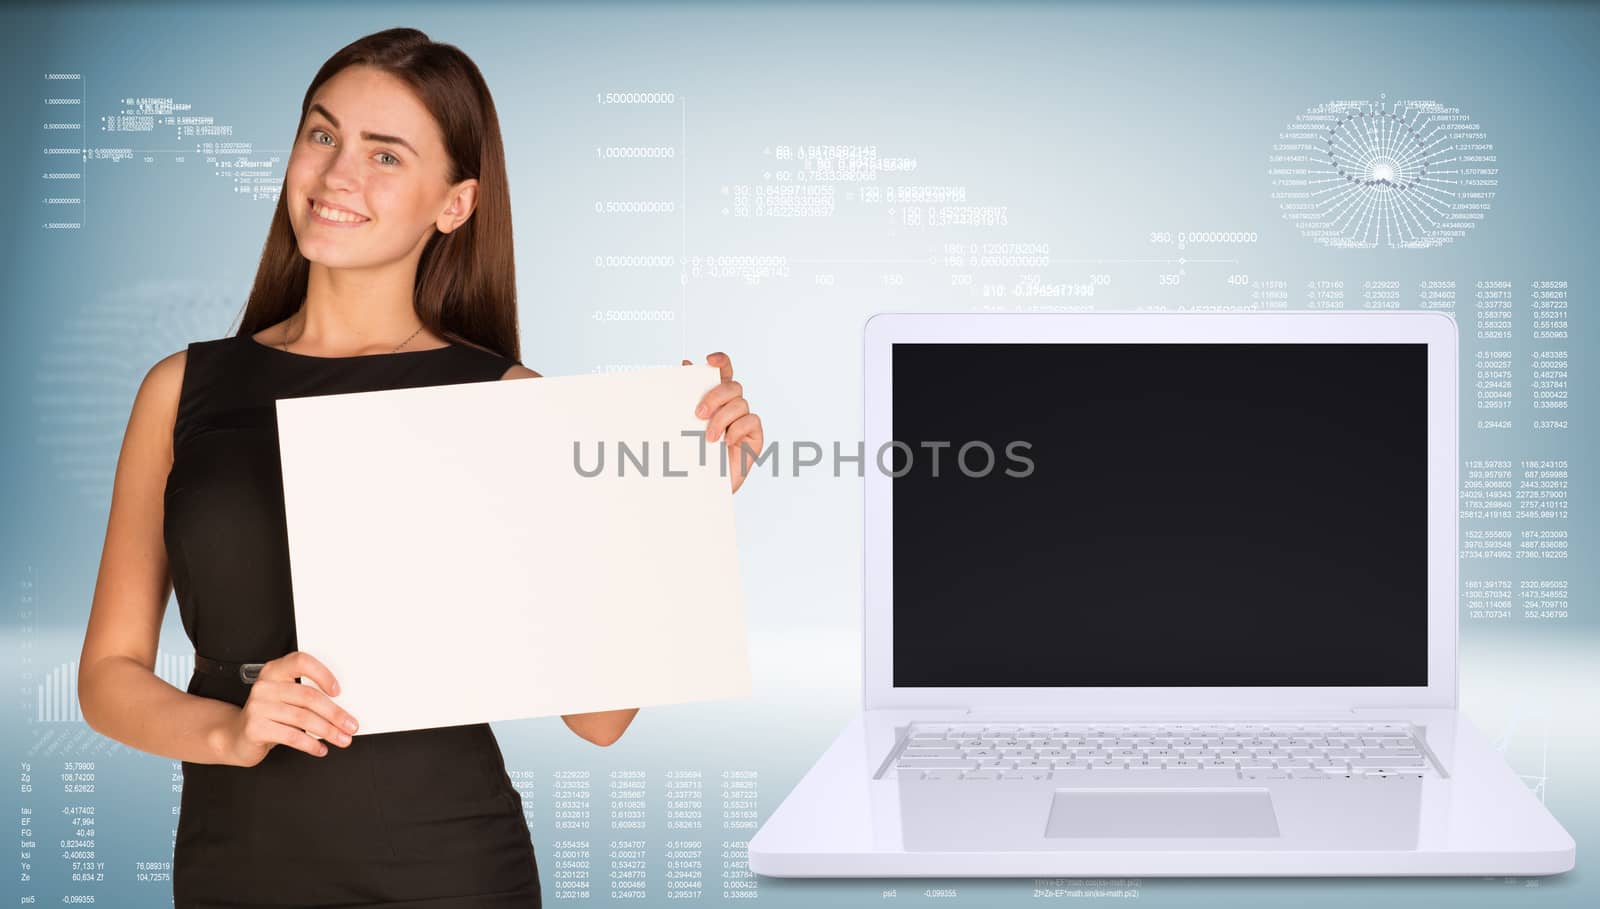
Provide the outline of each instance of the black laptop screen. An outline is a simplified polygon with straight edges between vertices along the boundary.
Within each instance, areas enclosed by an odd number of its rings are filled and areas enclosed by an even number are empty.
[[[1425,344],[1213,344],[894,343],[892,351],[892,445],[871,469],[904,474],[893,479],[893,677],[895,686],[1424,686],[1427,680],[1427,349]]]

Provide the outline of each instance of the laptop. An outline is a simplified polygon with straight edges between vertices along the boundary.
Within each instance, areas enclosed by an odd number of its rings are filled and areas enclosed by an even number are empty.
[[[1547,875],[1574,868],[1575,842],[1457,707],[1458,340],[1454,318],[1434,312],[1126,313],[880,313],[865,324],[864,706],[749,842],[749,868],[769,876],[965,877],[1331,875]]]

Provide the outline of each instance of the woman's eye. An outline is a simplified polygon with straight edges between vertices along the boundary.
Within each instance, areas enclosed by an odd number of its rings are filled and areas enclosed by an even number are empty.
[[[318,144],[331,144],[332,136],[319,128],[313,128],[307,133],[313,143]],[[399,158],[391,153],[385,152],[381,152],[377,154],[384,164],[391,166],[396,166],[401,163]],[[319,140],[319,137],[327,137],[331,142],[324,143]]]

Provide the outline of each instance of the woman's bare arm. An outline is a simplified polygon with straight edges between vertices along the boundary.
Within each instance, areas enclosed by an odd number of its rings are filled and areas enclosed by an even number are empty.
[[[613,743],[621,736],[638,712],[638,707],[618,710],[562,715],[563,722],[577,735],[597,745],[607,746]],[[521,365],[514,365],[502,376],[502,380],[542,377],[538,373]]]
[[[84,718],[94,730],[139,750],[193,763],[223,763],[221,747],[225,725],[236,720],[241,710],[225,701],[191,695],[170,685],[154,673],[160,629],[171,587],[163,530],[165,480],[172,464],[172,436],[187,351],[179,351],[151,368],[137,392],[116,468],[108,525],[78,673],[78,695]]]

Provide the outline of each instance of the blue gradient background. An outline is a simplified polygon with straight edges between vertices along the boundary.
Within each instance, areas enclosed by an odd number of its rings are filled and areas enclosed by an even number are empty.
[[[606,901],[607,841],[634,836],[604,829],[610,772],[648,771],[649,904],[663,903],[664,776],[699,769],[705,785],[705,897],[721,903],[721,841],[748,839],[754,829],[721,829],[718,792],[723,772],[756,770],[764,820],[859,705],[860,480],[822,467],[790,474],[791,441],[860,440],[860,324],[878,310],[973,310],[993,305],[933,261],[945,242],[1048,242],[1048,268],[978,270],[977,284],[1013,284],[1022,270],[1073,283],[1110,274],[1090,302],[1102,309],[1246,302],[1227,274],[1289,282],[1293,303],[1306,280],[1344,280],[1356,309],[1362,280],[1456,280],[1465,391],[1472,382],[1472,281],[1513,281],[1519,371],[1527,352],[1527,282],[1569,281],[1571,430],[1535,433],[1524,403],[1513,432],[1479,432],[1464,395],[1462,457],[1568,458],[1570,560],[1509,565],[1463,562],[1463,579],[1549,577],[1569,581],[1567,620],[1461,622],[1461,703],[1578,841],[1579,868],[1551,879],[1161,880],[1132,882],[1137,899],[1167,905],[1593,905],[1600,890],[1586,864],[1597,826],[1595,618],[1593,336],[1597,9],[1579,4],[570,4],[323,4],[12,6],[0,13],[11,120],[2,152],[14,211],[3,220],[4,519],[0,532],[11,595],[0,628],[7,698],[0,720],[9,768],[33,767],[36,791],[5,785],[5,822],[31,805],[41,835],[30,882],[6,869],[7,902],[91,893],[100,906],[170,906],[169,884],[136,879],[135,862],[169,860],[176,798],[167,760],[133,752],[76,724],[35,722],[39,674],[76,658],[95,583],[118,447],[136,387],[151,365],[189,342],[233,333],[266,231],[272,201],[248,198],[197,156],[87,162],[82,231],[49,231],[43,171],[75,169],[40,152],[78,139],[44,132],[47,71],[83,73],[87,146],[181,149],[189,144],[94,129],[128,97],[171,97],[234,127],[232,137],[283,163],[304,88],[326,56],[357,36],[403,23],[464,48],[480,65],[500,107],[514,204],[524,362],[548,376],[672,362],[725,349],[782,458],[782,476],[754,476],[735,499],[756,683],[751,700],[644,710],[618,746],[596,750],[553,719],[496,724],[510,768],[535,780],[527,798],[546,891],[553,903],[551,774],[581,768],[593,774],[592,902]],[[1305,240],[1270,199],[1267,155],[1279,131],[1312,104],[1380,96],[1457,105],[1483,125],[1499,156],[1500,184],[1492,212],[1464,238],[1435,250],[1337,250]],[[826,218],[741,218],[726,212],[738,186],[773,185],[774,145],[857,143],[918,160],[918,170],[883,182],[966,186],[969,205],[1006,205],[1005,227],[895,227],[880,206],[845,200]],[[756,901],[785,906],[942,902],[985,907],[1037,902],[1035,881],[793,881],[761,878]],[[48,846],[62,832],[60,766],[96,761],[100,884],[72,884]],[[597,269],[601,255],[786,256],[789,272],[755,281],[662,269]],[[1258,243],[1180,250],[1150,242],[1151,231],[1257,231]],[[597,199],[678,199],[680,215],[596,216]],[[675,91],[681,103],[659,108],[597,106],[597,91]],[[597,146],[674,144],[672,161],[601,161]],[[672,309],[666,323],[595,321],[596,309]],[[189,650],[171,604],[161,650]],[[1178,288],[1157,283],[1177,255],[1191,260]]]

